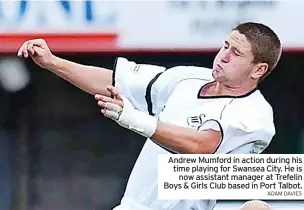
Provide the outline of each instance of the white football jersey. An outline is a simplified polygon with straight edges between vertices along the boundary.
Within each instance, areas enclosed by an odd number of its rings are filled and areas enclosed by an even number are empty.
[[[212,96],[204,97],[200,96],[200,92],[204,86],[214,81],[211,69],[191,66],[179,66],[167,69],[163,67],[159,66],[144,64],[137,64],[124,58],[117,58],[113,76],[113,84],[121,94],[128,98],[136,109],[146,112],[164,122],[169,122],[181,126],[192,128],[198,131],[211,128],[222,132],[222,139],[218,147],[214,153],[226,154],[231,153],[237,154],[260,153],[267,147],[275,134],[275,129],[273,121],[273,112],[271,107],[265,99],[258,89],[256,89],[245,95],[236,97],[230,96]],[[177,153],[171,149],[155,143],[151,140],[147,139],[129,178],[125,193],[120,205],[115,208],[116,210],[212,210],[215,205],[215,201],[211,200],[158,200],[158,154]]]

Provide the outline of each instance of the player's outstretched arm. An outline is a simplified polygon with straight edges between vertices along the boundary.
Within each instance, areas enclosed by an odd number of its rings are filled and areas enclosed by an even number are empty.
[[[36,64],[45,69],[47,69],[54,73],[60,77],[68,81],[72,84],[86,92],[92,94],[98,93],[109,96],[109,92],[105,89],[107,85],[111,85],[112,81],[112,71],[107,69],[91,66],[83,65],[70,61],[63,59],[53,55],[46,42],[42,39],[35,39],[24,42],[18,51],[18,56],[26,58],[31,57]]]
[[[134,109],[129,100],[122,96],[120,96],[114,87],[108,87],[109,93],[110,91],[115,98],[112,98],[100,95],[95,95],[95,99],[98,101],[98,105],[102,107],[101,111],[103,115],[114,120],[120,125],[144,136],[152,139],[157,143],[177,153],[204,154],[210,154],[215,152],[221,141],[222,136],[220,131],[212,130],[197,131],[193,129],[183,127],[172,124],[161,122],[156,118],[138,110]]]

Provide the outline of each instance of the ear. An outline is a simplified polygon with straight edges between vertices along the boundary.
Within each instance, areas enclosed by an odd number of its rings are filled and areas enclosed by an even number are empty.
[[[256,65],[253,69],[252,74],[251,72],[251,77],[254,79],[258,79],[262,77],[263,77],[268,70],[268,64],[266,63],[258,63],[260,64],[256,64]]]

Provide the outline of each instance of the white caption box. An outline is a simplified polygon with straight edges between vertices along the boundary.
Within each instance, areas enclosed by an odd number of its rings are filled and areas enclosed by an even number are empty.
[[[217,154],[209,155],[162,155],[158,156],[158,197],[160,200],[181,199],[185,200],[192,199],[221,199],[225,200],[246,199],[264,199],[279,200],[283,199],[288,200],[304,200],[304,154],[298,155],[291,155],[287,154],[283,155],[250,154],[244,155]]]

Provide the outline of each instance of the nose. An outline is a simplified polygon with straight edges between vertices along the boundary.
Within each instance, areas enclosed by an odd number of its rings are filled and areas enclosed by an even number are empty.
[[[222,55],[221,57],[221,61],[224,63],[228,63],[230,60],[231,54],[230,50],[225,50]]]

